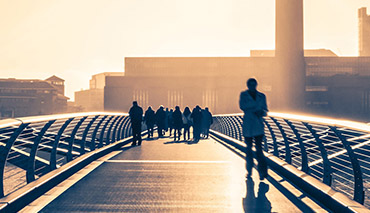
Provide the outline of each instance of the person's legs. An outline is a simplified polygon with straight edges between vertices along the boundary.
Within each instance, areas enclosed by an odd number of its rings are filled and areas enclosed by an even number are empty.
[[[187,138],[186,140],[187,129],[187,125],[185,125],[184,128],[184,133],[183,137],[186,142]]]
[[[180,138],[182,134],[182,128],[179,128],[178,131],[178,138],[179,142],[181,139]]]
[[[158,137],[162,137],[163,133],[163,131],[162,126],[158,126]]]
[[[246,168],[248,173],[247,175],[249,178],[252,174],[253,162],[253,154],[252,150],[253,142],[253,138],[251,137],[245,137],[246,149]]]
[[[134,124],[132,124],[132,131],[133,139],[132,146],[135,146],[137,141],[137,132],[135,131],[137,131]]]
[[[142,142],[142,139],[141,134],[142,128],[141,123],[137,125],[137,129],[138,141],[138,145],[140,146]]]
[[[208,140],[209,136],[209,132],[210,126],[207,126],[206,129],[206,137]]]
[[[152,126],[148,126],[148,139],[152,138],[152,134],[153,128]]]
[[[190,128],[191,126],[189,124],[188,130],[187,134],[188,132],[188,140],[190,140]]]
[[[193,139],[195,142],[196,138],[196,130],[197,132],[196,127],[194,124],[193,129]]]
[[[195,124],[194,127],[194,132],[193,136],[194,134],[194,139],[195,141],[199,141],[200,137],[200,134],[198,124]]]
[[[263,153],[262,146],[263,135],[260,135],[255,137],[256,149],[256,156],[258,163],[258,170],[260,177],[261,181],[262,180],[266,177],[267,177],[267,164],[266,159]]]

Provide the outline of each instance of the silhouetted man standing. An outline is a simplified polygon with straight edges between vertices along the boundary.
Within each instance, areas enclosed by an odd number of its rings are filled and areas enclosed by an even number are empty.
[[[145,113],[144,120],[145,120],[148,132],[148,139],[151,138],[153,138],[153,130],[155,122],[155,113],[152,109],[151,106],[149,106]]]
[[[191,116],[191,117],[193,120],[193,137],[195,142],[198,142],[200,140],[200,136],[202,125],[202,113],[201,108],[197,105],[193,110]]]
[[[131,121],[132,128],[133,138],[132,146],[136,146],[136,142],[138,142],[139,147],[140,146],[142,141],[141,134],[141,128],[143,117],[143,111],[141,107],[139,105],[138,107],[137,101],[134,101],[132,106],[129,111],[129,114]]]
[[[207,106],[203,111],[202,109],[202,127],[203,137],[207,139],[208,139],[209,135],[209,131],[210,127],[213,122],[213,121],[212,115],[208,108]]]
[[[252,173],[253,163],[253,153],[252,151],[253,141],[255,142],[256,150],[256,155],[258,163],[258,170],[261,181],[267,176],[267,165],[265,157],[262,150],[262,142],[264,135],[264,129],[263,116],[267,115],[268,110],[266,102],[266,98],[264,94],[257,91],[257,81],[253,78],[249,78],[247,84],[248,90],[241,92],[240,97],[239,103],[240,109],[244,112],[243,123],[243,134],[247,146],[246,151],[246,167],[248,172],[247,176],[250,177]]]
[[[165,126],[165,121],[167,118],[166,114],[164,110],[164,108],[165,107],[161,106],[160,107],[156,112],[155,114],[156,120],[157,125],[158,137],[163,137],[163,133]]]
[[[180,141],[181,132],[183,125],[182,113],[178,105],[177,107],[176,105],[175,110],[172,115],[173,124],[174,132],[174,141],[176,141],[176,140]]]

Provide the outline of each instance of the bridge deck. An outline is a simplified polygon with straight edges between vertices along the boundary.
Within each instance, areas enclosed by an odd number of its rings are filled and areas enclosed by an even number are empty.
[[[172,138],[163,138],[158,140],[147,140],[139,147],[124,147],[112,157],[104,160],[102,164],[78,181],[49,203],[37,200],[30,206],[44,203],[43,212],[73,211],[78,212],[84,211],[95,212],[103,211],[130,212],[138,212],[149,211],[153,212],[174,211],[217,212],[264,212],[268,211],[279,212],[299,212],[303,210],[297,203],[276,188],[276,184],[272,184],[271,179],[261,182],[258,177],[257,171],[254,171],[253,180],[245,181],[245,161],[234,153],[212,139],[202,140],[198,143],[174,142]]]

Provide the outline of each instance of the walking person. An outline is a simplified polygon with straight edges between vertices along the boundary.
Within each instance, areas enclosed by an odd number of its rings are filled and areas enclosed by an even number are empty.
[[[153,132],[155,121],[155,113],[152,109],[151,106],[149,106],[145,113],[144,118],[144,120],[146,124],[148,133],[148,139],[152,139],[153,137]]]
[[[178,140],[179,142],[180,140],[182,127],[183,127],[182,113],[179,106],[177,106],[176,105],[175,110],[172,115],[173,124],[174,134],[174,141]]]
[[[161,105],[157,111],[156,110],[155,117],[157,125],[158,137],[158,138],[163,137],[163,133],[165,126],[166,114],[164,110],[164,107]]]
[[[193,137],[195,142],[198,142],[200,140],[200,136],[202,125],[202,115],[201,108],[197,105],[193,110],[191,116],[191,117],[193,120]]]
[[[190,128],[192,124],[191,113],[189,107],[185,107],[185,108],[182,116],[183,122],[184,133],[183,131],[184,139],[185,141],[190,140]]]
[[[142,140],[141,135],[142,127],[143,115],[143,111],[141,107],[139,106],[138,105],[137,101],[134,101],[132,106],[129,111],[129,116],[131,120],[131,123],[133,138],[132,146],[136,146],[136,144],[137,142],[140,147]]]
[[[241,91],[239,102],[240,109],[244,112],[243,123],[243,134],[247,146],[246,151],[246,167],[248,172],[247,177],[251,177],[252,173],[253,163],[253,154],[252,150],[253,142],[255,143],[256,151],[256,156],[258,163],[258,170],[261,181],[262,180],[267,177],[267,162],[262,150],[262,142],[264,135],[264,128],[263,117],[267,115],[268,110],[266,100],[266,96],[262,93],[257,90],[257,80],[253,78],[249,78],[247,82],[248,89],[242,92]]]
[[[203,137],[207,139],[208,139],[209,135],[209,131],[210,127],[211,126],[213,122],[213,118],[211,113],[208,108],[207,106],[204,110],[204,112],[202,109],[202,117],[203,133]]]

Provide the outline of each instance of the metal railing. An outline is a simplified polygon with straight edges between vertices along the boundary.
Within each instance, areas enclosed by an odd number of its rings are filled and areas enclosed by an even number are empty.
[[[370,207],[370,143],[370,126],[362,123],[317,117],[306,116],[278,113],[270,113],[264,119],[265,127],[264,150],[269,153],[279,158],[321,181],[332,188],[345,194],[354,200],[368,207]],[[210,128],[240,141],[244,141],[242,133],[242,114],[230,114],[228,115],[220,115],[214,116],[214,123]]]
[[[131,135],[131,123],[127,114],[119,113],[72,113],[74,114],[28,117],[23,118],[0,120],[0,198],[14,191],[82,155],[86,153],[120,140]]]

